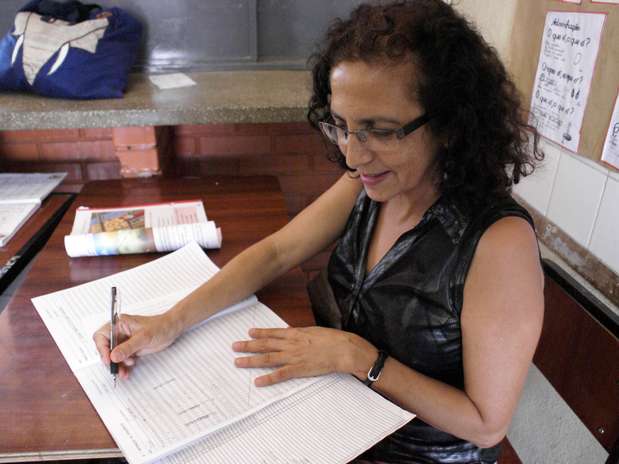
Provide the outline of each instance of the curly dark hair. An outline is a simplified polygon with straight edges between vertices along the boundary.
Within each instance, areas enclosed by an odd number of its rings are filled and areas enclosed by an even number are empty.
[[[320,51],[309,58],[313,79],[313,93],[309,102],[308,121],[317,130],[319,121],[330,121],[330,75],[332,68],[343,61],[386,62],[400,63],[412,59],[420,75],[410,76],[413,96],[431,117],[429,128],[436,138],[447,142],[437,155],[441,176],[439,190],[466,206],[474,207],[492,197],[508,196],[513,184],[533,171],[536,163],[544,158],[539,146],[539,136],[535,128],[527,123],[528,112],[522,111],[520,95],[495,51],[464,18],[442,0],[410,0],[376,4],[365,4],[356,8],[347,20],[337,19],[330,27]],[[330,158],[346,168],[345,157],[335,146],[331,144]]]

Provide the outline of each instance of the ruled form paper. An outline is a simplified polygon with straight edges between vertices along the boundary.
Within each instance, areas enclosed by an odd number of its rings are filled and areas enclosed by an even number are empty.
[[[157,306],[162,298],[168,298],[171,305],[213,276],[218,270],[217,266],[205,255],[196,243],[192,243],[175,252],[135,268],[68,289],[33,298],[33,303],[72,370],[95,363],[100,363],[100,358],[92,341],[93,327],[93,320],[100,321],[95,328],[109,321],[110,301],[110,288],[116,285],[119,289],[122,307],[124,313],[149,314],[149,301]],[[142,308],[132,313],[131,308]]]
[[[331,374],[322,378],[301,391],[266,407],[255,414],[213,433],[191,446],[162,460],[160,464],[306,464],[342,464],[347,463],[378,442],[404,425],[415,417],[382,397],[351,376],[340,374]]]
[[[164,351],[140,358],[129,379],[120,381],[114,390],[109,369],[101,363],[92,339],[92,332],[109,317],[110,289],[112,285],[119,287],[124,313],[155,314],[164,311],[219,270],[196,244],[192,243],[173,253],[136,268],[82,285],[32,299],[33,303],[82,387],[129,463],[140,464],[161,460],[172,463],[195,462],[299,463],[307,461],[291,460],[288,446],[298,448],[299,459],[308,459],[314,447],[335,442],[321,459],[306,462],[345,462],[407,422],[412,416],[376,394],[349,376],[332,376],[296,379],[265,388],[256,388],[252,380],[272,369],[239,369],[234,366],[234,358],[239,355],[230,349],[234,341],[248,338],[247,331],[252,327],[285,327],[286,323],[253,296],[194,327]],[[356,439],[334,432],[343,426],[342,420],[352,424],[363,421],[364,432],[355,429]],[[253,451],[241,448],[255,442],[262,444]],[[231,449],[236,449],[237,455],[231,460]],[[276,430],[279,438],[269,436]],[[282,438],[292,433],[292,440]],[[347,442],[340,448],[340,439]]]

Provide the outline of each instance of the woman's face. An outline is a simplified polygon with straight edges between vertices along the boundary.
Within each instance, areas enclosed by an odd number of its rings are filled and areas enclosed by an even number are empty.
[[[413,63],[393,64],[370,64],[360,61],[344,61],[333,67],[330,78],[331,90],[331,110],[335,125],[354,131],[361,129],[398,129],[422,115],[426,110],[412,98],[410,84],[417,74]],[[362,144],[354,134],[339,145],[349,167],[357,171],[368,195],[372,200],[383,202],[402,195],[413,201],[421,196],[436,193],[436,155],[439,145],[426,124],[394,143],[383,144],[378,138],[372,143]]]

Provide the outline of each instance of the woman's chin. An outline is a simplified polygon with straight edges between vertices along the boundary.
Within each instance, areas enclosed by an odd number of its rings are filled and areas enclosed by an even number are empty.
[[[385,193],[383,189],[371,187],[365,185],[364,188],[367,195],[372,201],[379,202],[384,202],[386,201],[391,197]]]

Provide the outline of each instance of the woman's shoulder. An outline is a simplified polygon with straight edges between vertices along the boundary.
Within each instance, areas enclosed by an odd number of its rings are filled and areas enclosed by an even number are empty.
[[[466,247],[467,243],[474,248],[482,234],[494,223],[508,217],[518,217],[528,223],[530,228],[534,227],[533,221],[527,210],[520,205],[512,198],[508,196],[489,199],[484,203],[475,205],[465,204],[459,199],[446,196],[440,199],[430,210],[430,214],[440,222],[452,241]]]
[[[537,253],[537,240],[535,232],[528,220],[523,217],[511,215],[502,217],[491,224],[483,233],[480,240],[479,247],[487,248],[492,253],[500,253],[513,248],[518,250],[524,247],[529,248]]]
[[[476,259],[486,263],[484,267],[492,273],[496,265],[501,261],[510,262],[514,269],[518,269],[522,264],[522,268],[535,267],[539,266],[539,249],[533,220],[527,210],[512,199],[507,199],[489,209],[483,216],[485,224],[478,232],[479,241],[475,251]]]

